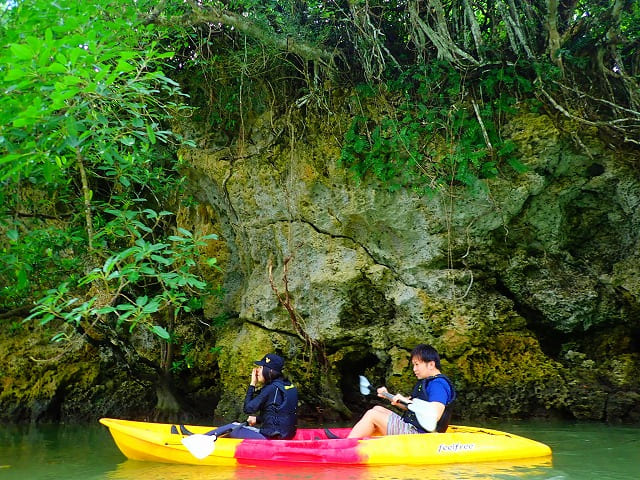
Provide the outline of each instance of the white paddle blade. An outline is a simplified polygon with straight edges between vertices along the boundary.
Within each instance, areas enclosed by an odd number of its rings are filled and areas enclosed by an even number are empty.
[[[360,393],[363,395],[369,395],[371,392],[370,387],[371,389],[371,385],[369,381],[365,376],[361,375],[359,377],[359,383]]]
[[[193,456],[199,459],[203,459],[209,456],[214,450],[216,437],[200,434],[194,434],[181,439],[182,443]]]
[[[408,409],[416,414],[416,418],[422,427],[429,432],[435,431],[438,419],[438,412],[435,406],[430,402],[419,399],[414,399],[407,406]]]

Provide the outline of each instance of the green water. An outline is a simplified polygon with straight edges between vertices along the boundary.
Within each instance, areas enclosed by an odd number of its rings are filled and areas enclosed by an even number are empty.
[[[0,430],[0,480],[44,480],[48,479],[87,480],[117,479],[122,480],[184,480],[201,479],[224,480],[286,480],[290,479],[311,480],[363,480],[394,479],[398,480],[501,479],[554,480],[640,480],[640,427],[612,426],[579,423],[503,422],[482,425],[487,427],[503,430],[544,442],[553,449],[552,463],[527,462],[500,464],[477,464],[413,467],[398,466],[388,467],[341,467],[320,465],[269,467],[206,467],[171,465],[126,460],[114,444],[106,428],[99,425],[85,427],[75,426],[3,426]]]

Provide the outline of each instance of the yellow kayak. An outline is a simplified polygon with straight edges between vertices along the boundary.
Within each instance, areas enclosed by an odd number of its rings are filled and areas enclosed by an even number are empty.
[[[550,457],[551,449],[543,443],[505,432],[483,428],[450,425],[446,433],[382,436],[360,439],[328,438],[324,429],[298,429],[296,436],[291,440],[269,440],[218,438],[205,436],[215,427],[185,425],[186,430],[194,435],[180,433],[179,425],[154,423],[102,418],[99,422],[108,427],[119,449],[128,459],[180,464],[227,466],[272,463],[318,463],[342,465],[423,465],[498,461]],[[211,450],[206,450],[203,459],[191,446],[194,441],[208,443]],[[336,428],[331,431],[339,437],[346,437],[350,428]]]

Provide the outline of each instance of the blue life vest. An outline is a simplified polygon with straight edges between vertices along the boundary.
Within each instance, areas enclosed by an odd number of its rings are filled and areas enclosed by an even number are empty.
[[[454,385],[446,375],[442,374],[439,374],[435,376],[420,380],[414,387],[410,398],[419,398],[426,401],[430,401],[427,394],[427,387],[428,383],[436,379],[444,379],[448,384],[451,390],[451,398],[445,406],[445,409],[436,426],[436,431],[440,433],[446,432],[452,415],[452,407],[457,395]],[[421,427],[414,412],[408,410],[402,415],[402,419],[406,422],[411,424],[417,428],[420,433],[428,433],[425,429]]]

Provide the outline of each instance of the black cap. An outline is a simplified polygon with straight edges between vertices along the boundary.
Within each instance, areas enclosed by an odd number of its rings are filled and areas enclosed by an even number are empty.
[[[281,373],[284,366],[284,360],[279,356],[275,354],[266,354],[262,360],[256,361],[254,363],[255,365],[267,367],[271,369]]]

